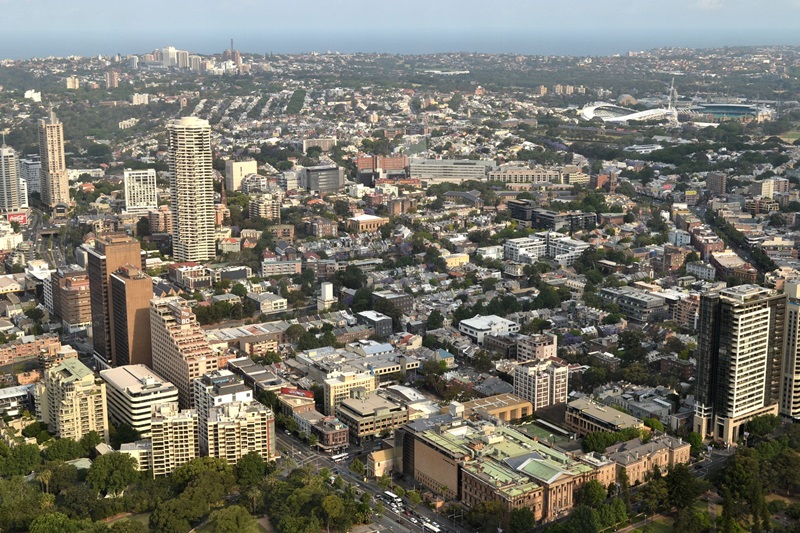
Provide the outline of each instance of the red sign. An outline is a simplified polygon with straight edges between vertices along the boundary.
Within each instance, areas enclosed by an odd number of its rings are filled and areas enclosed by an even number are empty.
[[[305,390],[297,389],[285,388],[281,388],[280,391],[282,395],[287,395],[301,397],[309,398],[313,399],[314,397],[313,392]]]
[[[19,213],[11,213],[7,214],[7,220],[10,222],[17,222],[25,226],[28,222],[27,213],[23,212]]]

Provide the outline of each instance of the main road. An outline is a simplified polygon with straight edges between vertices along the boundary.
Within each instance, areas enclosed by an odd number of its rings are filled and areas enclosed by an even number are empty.
[[[334,463],[329,457],[312,450],[299,439],[292,435],[288,435],[282,430],[276,430],[276,438],[279,451],[283,454],[288,454],[298,466],[308,466],[312,465],[318,468],[327,468],[334,474],[351,483],[361,491],[369,493],[375,503],[384,499],[384,491],[374,482],[368,481],[366,477],[359,476],[352,472],[347,465]],[[403,533],[431,533],[425,526],[424,517],[440,527],[441,533],[463,530],[464,528],[453,525],[445,517],[434,513],[424,505],[420,505],[413,509],[405,505],[403,510],[396,512],[389,505],[385,505],[383,515],[374,517],[374,522],[384,530]],[[359,448],[351,447],[356,455],[363,457],[369,452]],[[406,515],[405,509],[409,510],[410,516]],[[447,522],[446,526],[441,524]]]

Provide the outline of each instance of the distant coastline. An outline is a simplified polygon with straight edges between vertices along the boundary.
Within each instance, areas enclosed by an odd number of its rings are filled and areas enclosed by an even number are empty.
[[[37,39],[11,34],[0,35],[0,59],[24,59],[39,57],[78,55],[82,56],[143,54],[163,46],[170,45],[204,55],[218,53],[228,47],[230,38],[234,37],[236,48],[245,53],[299,53],[316,52],[416,54],[466,52],[566,56],[605,56],[664,47],[704,48],[750,46],[800,46],[800,32],[786,29],[750,29],[739,31],[729,29],[657,30],[561,29],[533,29],[529,32],[493,29],[394,31],[380,33],[376,31],[323,31],[307,32],[301,29],[275,31],[267,29],[261,33],[228,34],[205,32],[144,32],[128,35],[115,32],[89,31],[37,35]]]

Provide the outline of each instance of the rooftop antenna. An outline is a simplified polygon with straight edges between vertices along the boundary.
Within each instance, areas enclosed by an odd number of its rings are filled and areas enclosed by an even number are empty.
[[[232,37],[230,40],[230,51],[231,57],[233,57],[234,47],[234,41]]]
[[[2,145],[0,145],[1,146],[6,146],[6,138],[5,140],[6,135],[11,131],[7,128],[6,129],[0,130],[0,134],[2,134]]]

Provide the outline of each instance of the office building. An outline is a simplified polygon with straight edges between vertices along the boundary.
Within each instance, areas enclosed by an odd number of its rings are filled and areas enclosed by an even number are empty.
[[[481,181],[486,181],[488,172],[495,168],[494,162],[487,160],[454,160],[444,159],[440,160],[428,159],[419,159],[411,158],[409,162],[409,174],[411,178],[418,178],[426,184],[432,184],[444,182],[459,183],[470,180]]]
[[[100,376],[106,384],[108,418],[116,425],[126,423],[139,433],[144,438],[150,437],[152,412],[152,407],[160,403],[178,402],[178,390],[174,385],[164,380],[143,364],[127,365],[101,371]]]
[[[39,155],[34,155],[27,158],[23,158],[19,159],[19,170],[21,179],[25,182],[28,193],[41,193],[41,182],[40,178],[41,162]]]
[[[521,335],[517,337],[516,359],[521,362],[549,359],[557,356],[557,336],[550,334],[540,334],[538,335]]]
[[[111,282],[111,275],[121,267],[131,265],[145,267],[145,256],[142,252],[138,241],[126,234],[117,234],[96,235],[94,247],[83,246],[87,253],[87,271],[90,283],[90,294],[91,302],[94,357],[103,367],[115,365],[114,321]]]
[[[477,315],[470,319],[461,320],[459,323],[459,331],[470,338],[475,344],[483,345],[485,335],[489,334],[496,335],[506,335],[519,332],[520,326],[514,322],[495,315],[489,315],[485,316]]]
[[[629,321],[641,324],[665,319],[669,317],[669,306],[663,297],[629,287],[625,286],[618,288],[604,287],[600,292],[600,297],[604,302],[618,305],[620,311]]]
[[[38,417],[48,425],[48,429],[58,437],[79,440],[91,431],[97,432],[108,443],[108,425],[106,401],[106,386],[104,382],[96,378],[93,372],[76,358],[69,358],[43,372],[43,380],[37,384],[35,393]]]
[[[227,191],[239,191],[242,187],[242,180],[247,176],[251,174],[257,174],[257,162],[254,160],[238,161],[228,160],[225,164],[225,186]]]
[[[566,403],[568,396],[568,366],[560,361],[550,359],[539,361],[532,361],[518,365],[514,370],[514,394],[531,402],[535,410],[562,403]]]
[[[86,271],[76,266],[60,266],[51,276],[53,312],[56,317],[61,320],[64,333],[75,333],[79,331],[83,331],[92,326],[92,315],[89,277]]]
[[[194,393],[193,384],[194,380],[219,368],[219,357],[211,348],[205,335],[198,323],[194,314],[184,299],[179,297],[155,298],[150,302],[150,310],[153,370],[178,387],[180,405],[186,408],[194,407]]]
[[[208,448],[208,456],[225,459],[231,465],[237,464],[239,459],[246,454],[253,452],[257,453],[265,460],[269,460],[274,457],[276,452],[275,419],[273,412],[269,408],[258,402],[241,402],[235,401],[212,408],[207,423],[206,437]]]
[[[336,165],[319,165],[321,166],[306,167],[299,170],[299,187],[309,192],[321,194],[332,194],[341,191],[344,187],[344,175],[345,169]]]
[[[222,369],[210,372],[193,381],[195,409],[198,415],[199,441],[200,450],[203,455],[208,454],[207,424],[213,408],[234,402],[247,403],[253,401],[253,389],[244,385],[243,380],[229,370]]]
[[[147,216],[150,211],[158,209],[158,196],[155,169],[144,169],[138,170],[128,169],[124,169],[124,177],[125,209],[127,213],[138,216]]]
[[[709,172],[706,177],[706,184],[709,191],[712,195],[717,195],[722,196],[726,194],[727,184],[727,173]]]
[[[169,475],[177,468],[189,461],[199,456],[197,414],[193,409],[180,410],[177,402],[156,404],[152,407],[151,426],[151,470],[154,477]]]
[[[22,195],[22,179],[20,175],[17,155],[14,149],[3,144],[0,148],[0,212],[5,214],[17,212],[23,205],[27,205],[27,195]]]
[[[581,437],[593,432],[615,432],[629,428],[643,429],[645,426],[641,420],[614,408],[599,404],[588,398],[580,398],[567,404],[565,419],[565,426],[570,430],[575,432]]]
[[[63,125],[51,109],[47,118],[39,120],[38,127],[38,134],[41,168],[40,167],[41,197],[42,203],[48,208],[53,209],[59,204],[69,205],[69,185],[64,150],[64,138]]]
[[[336,407],[336,418],[349,428],[351,440],[360,444],[366,439],[373,439],[392,432],[397,428],[407,423],[409,419],[409,413],[407,407],[387,396],[374,392],[368,394],[357,388],[352,392],[352,397],[345,400]]]
[[[112,321],[114,350],[114,366],[125,365],[142,364],[152,367],[152,353],[149,308],[149,303],[153,296],[153,279],[136,266],[128,264],[120,267],[110,277]]]
[[[335,376],[324,380],[323,384],[324,400],[324,414],[331,416],[335,414],[335,408],[345,400],[351,397],[351,391],[357,388],[363,388],[363,394],[367,394],[377,389],[379,378],[373,371],[348,371],[346,372],[336,372]]]
[[[734,443],[744,435],[744,425],[753,417],[766,414],[778,414],[778,407],[781,381],[780,376],[784,342],[786,295],[755,285],[742,285],[701,295],[697,359],[694,431],[718,441]]]
[[[357,313],[356,318],[358,323],[370,326],[374,329],[376,335],[385,338],[389,338],[393,332],[392,318],[386,315],[371,310]]]
[[[784,291],[788,299],[786,306],[786,326],[784,354],[782,364],[780,396],[780,415],[794,421],[800,420],[800,282],[796,280],[786,280],[784,287]]]
[[[173,213],[173,254],[176,261],[190,261],[203,262],[215,257],[214,197],[211,143],[211,131],[208,121],[192,117],[184,117],[168,123],[168,159],[170,170],[171,209]]]

